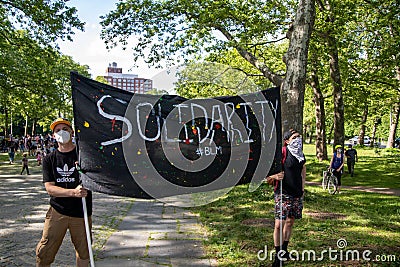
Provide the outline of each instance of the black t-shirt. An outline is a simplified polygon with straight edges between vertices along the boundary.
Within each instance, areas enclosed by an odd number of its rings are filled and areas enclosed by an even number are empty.
[[[353,161],[355,161],[355,158],[357,154],[357,151],[354,149],[350,149],[346,151],[345,154],[348,158],[348,160]]]
[[[278,185],[275,192],[280,192],[280,187],[282,184],[282,193],[290,195],[294,197],[300,197],[303,195],[302,184],[302,177],[301,175],[303,167],[306,161],[305,159],[299,162],[297,158],[292,155],[287,148],[287,153],[285,161],[283,165],[284,177],[282,181]]]
[[[77,154],[75,150],[66,153],[55,150],[46,156],[43,160],[43,183],[50,182],[55,182],[55,185],[63,188],[70,189],[76,188],[80,183],[78,171],[75,166],[75,163],[78,159]],[[74,197],[57,197],[51,196],[50,201],[50,205],[58,212],[67,216],[84,218],[83,212],[82,199]],[[92,214],[92,194],[89,190],[86,200],[88,217]]]

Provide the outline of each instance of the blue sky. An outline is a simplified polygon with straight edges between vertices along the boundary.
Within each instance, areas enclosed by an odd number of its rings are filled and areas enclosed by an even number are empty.
[[[77,31],[73,38],[74,42],[64,41],[58,42],[62,53],[68,55],[72,56],[75,61],[81,64],[88,65],[93,78],[99,75],[104,75],[106,69],[109,63],[117,62],[119,67],[123,67],[123,73],[128,73],[137,74],[141,77],[151,79],[162,71],[154,68],[148,68],[144,62],[138,62],[139,67],[133,67],[134,63],[132,54],[129,47],[124,52],[121,47],[117,47],[109,51],[106,48],[104,43],[100,38],[100,34],[101,28],[99,24],[100,20],[99,16],[104,15],[114,9],[118,0],[100,0],[96,1],[90,0],[69,0],[66,5],[78,8],[78,16],[80,20],[86,23],[84,32]]]

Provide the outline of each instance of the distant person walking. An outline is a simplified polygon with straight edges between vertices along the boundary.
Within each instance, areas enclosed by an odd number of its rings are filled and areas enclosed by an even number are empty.
[[[352,178],[354,174],[354,170],[355,162],[358,162],[358,157],[356,149],[353,148],[351,144],[350,145],[349,143],[348,148],[345,152],[345,157],[346,155],[347,161],[348,173],[352,175],[351,176]]]
[[[18,142],[19,142],[19,148],[22,153],[25,151],[24,140],[24,139],[25,138],[21,137]]]
[[[330,168],[332,169],[333,173],[337,178],[338,179],[337,192],[340,193],[341,180],[341,176],[343,171],[344,161],[344,154],[341,145],[336,145],[335,147],[335,151],[333,154],[330,164]]]
[[[9,163],[12,164],[14,163],[15,154],[16,150],[15,142],[11,139],[10,139],[8,147]]]
[[[42,155],[40,151],[37,151],[36,153],[37,165],[40,166],[42,162]]]
[[[22,165],[21,176],[26,168],[27,174],[28,175],[30,175],[29,171],[29,167],[28,162],[27,153],[25,152],[24,151],[22,161]]]

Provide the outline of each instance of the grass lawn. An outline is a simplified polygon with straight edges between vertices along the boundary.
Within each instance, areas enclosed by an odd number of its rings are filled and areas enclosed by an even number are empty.
[[[15,175],[19,175],[22,168],[22,156],[19,152],[15,154],[14,163],[13,165],[8,164],[9,160],[8,153],[0,153],[0,175],[10,174]],[[37,164],[36,157],[32,156],[28,156],[29,162],[28,161],[29,166],[30,174],[41,174],[42,172],[42,166],[37,166]],[[26,171],[24,171],[24,174],[26,174]]]
[[[344,189],[340,195],[330,195],[319,186],[307,186],[304,201],[303,219],[296,221],[288,250],[299,252],[299,260],[288,263],[284,266],[400,266],[400,206],[399,197]],[[257,254],[263,259],[265,248],[269,252],[273,250],[273,241],[272,237],[274,220],[273,188],[264,183],[255,192],[249,193],[246,185],[237,186],[229,193],[213,203],[203,206],[192,208],[193,212],[198,213],[208,235],[205,245],[207,256],[217,258],[219,266],[270,266],[271,262],[268,257],[264,260],[258,259]],[[342,179],[343,185],[359,185],[375,187],[400,188],[400,150],[396,149],[386,150],[377,150],[369,148],[357,148],[359,155],[359,160],[355,168],[355,176],[344,175]],[[319,162],[313,158],[315,149],[312,145],[305,145],[304,149],[307,159],[307,181],[320,182],[322,173],[329,161]],[[0,174],[19,174],[21,166],[21,155],[16,155],[15,165],[1,164]],[[41,167],[36,165],[36,161],[30,161],[30,169],[33,174],[41,174]],[[316,260],[309,259],[306,250],[315,252]],[[0,153],[0,162],[8,161],[7,153]],[[338,248],[338,240],[345,242],[346,246],[341,249]],[[364,261],[361,253],[367,253],[372,252],[366,256],[372,260]],[[331,250],[331,255],[322,252]],[[354,253],[359,252],[359,261]],[[378,262],[377,258],[386,260]],[[337,260],[330,260],[336,256]]]
[[[307,186],[304,201],[303,219],[295,222],[294,230],[289,246],[289,250],[296,250],[299,254],[299,260],[288,263],[284,266],[400,266],[400,206],[399,197],[344,189],[340,195],[330,195],[319,186]],[[219,266],[270,266],[272,262],[268,258],[264,260],[259,260],[256,254],[267,247],[269,253],[273,248],[273,212],[274,208],[272,187],[264,184],[253,193],[248,192],[246,185],[238,186],[227,195],[208,205],[192,208],[192,211],[198,213],[208,235],[208,239],[205,244],[208,255],[217,259]],[[368,148],[358,148],[359,161],[356,165],[356,177],[344,176],[341,182],[345,185],[358,185],[378,187],[399,188],[400,154],[395,150],[386,150],[378,151]],[[322,171],[329,162],[320,162],[313,160],[314,148],[310,145],[305,145],[305,151],[307,158],[307,181],[321,181]],[[304,250],[313,250],[316,254],[316,261],[310,260]],[[337,242],[342,239],[340,245],[346,242],[346,247],[339,249]],[[326,252],[321,258],[321,253],[329,249],[333,250],[331,256]],[[367,257],[365,262],[362,256],[363,251]],[[351,253],[359,253],[359,259]],[[301,260],[304,251],[305,260]],[[385,259],[379,263],[377,259]],[[337,260],[331,260],[337,255]],[[367,255],[369,250],[371,254]]]
[[[356,146],[359,158],[355,165],[355,175],[352,177],[346,173],[342,177],[342,184],[352,186],[367,186],[376,187],[395,188],[400,189],[400,149],[376,149],[367,147],[361,148]],[[304,152],[307,158],[307,181],[321,182],[322,178],[322,172],[329,164],[332,153],[328,154],[329,160],[327,161],[319,162],[315,157],[315,145],[304,145]],[[347,166],[345,163],[345,170],[347,173]]]

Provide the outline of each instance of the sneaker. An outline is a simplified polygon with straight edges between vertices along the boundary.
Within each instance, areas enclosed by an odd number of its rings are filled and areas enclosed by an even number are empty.
[[[272,265],[272,267],[280,267],[284,265],[284,262],[279,260],[278,257],[275,257],[274,261]]]
[[[285,253],[283,257],[283,258],[285,261],[289,261],[290,259],[290,253],[287,251],[285,251]]]

